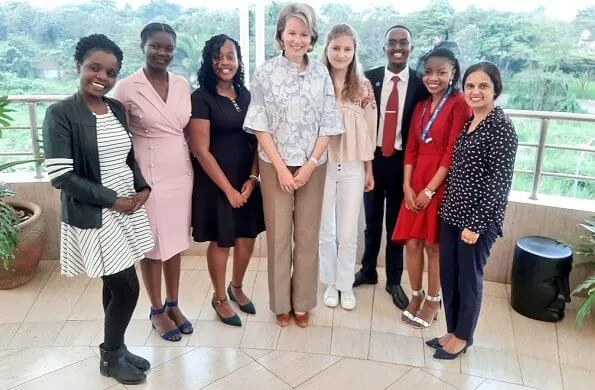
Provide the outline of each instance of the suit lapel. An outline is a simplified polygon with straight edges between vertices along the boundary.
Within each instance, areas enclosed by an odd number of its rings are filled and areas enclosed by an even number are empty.
[[[167,109],[167,105],[159,95],[144,74],[142,68],[135,73],[134,82],[137,88],[137,93],[163,117],[173,129],[177,129],[179,126],[173,114]],[[168,97],[168,101],[173,98],[174,90],[171,74],[169,78]]]

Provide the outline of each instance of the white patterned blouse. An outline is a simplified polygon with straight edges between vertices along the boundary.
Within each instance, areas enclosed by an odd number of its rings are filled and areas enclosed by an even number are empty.
[[[317,61],[308,58],[308,69],[300,73],[299,66],[281,55],[265,62],[256,70],[251,88],[251,100],[244,123],[244,130],[250,133],[261,131],[271,134],[281,158],[287,166],[301,166],[307,162],[314,148],[316,140],[319,136],[330,136],[342,134],[344,130],[337,111],[334,92],[331,79],[325,66]],[[259,145],[259,157],[270,164],[270,160]],[[320,163],[326,162],[326,153],[319,159]]]

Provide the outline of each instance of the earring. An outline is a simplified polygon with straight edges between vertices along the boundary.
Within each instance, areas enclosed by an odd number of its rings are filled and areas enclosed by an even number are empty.
[[[451,87],[453,83],[453,79],[451,78],[449,81],[449,87]]]

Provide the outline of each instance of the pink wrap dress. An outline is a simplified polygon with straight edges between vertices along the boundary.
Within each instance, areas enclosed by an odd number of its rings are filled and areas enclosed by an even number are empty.
[[[121,80],[118,84],[113,96],[122,103],[126,110],[135,151],[135,155],[143,175],[152,189],[150,196],[145,205],[155,243],[154,249],[146,254],[146,258],[166,260],[188,248],[190,243],[191,201],[193,185],[193,172],[188,144],[183,131],[190,119],[191,110],[190,87],[186,79],[169,72],[169,87],[167,101],[163,100],[152,86],[141,68],[133,74]]]

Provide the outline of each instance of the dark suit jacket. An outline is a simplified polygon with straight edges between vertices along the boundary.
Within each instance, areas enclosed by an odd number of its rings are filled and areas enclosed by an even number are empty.
[[[72,160],[73,170],[52,179],[50,184],[61,190],[61,221],[83,229],[101,227],[101,218],[102,208],[111,208],[116,201],[117,193],[101,184],[101,178],[97,139],[96,119],[83,102],[80,94],[76,93],[70,97],[49,106],[46,112],[43,127],[43,139],[46,164],[51,165],[53,160],[61,159]],[[126,160],[133,173],[134,186],[137,192],[144,188],[150,188],[143,177],[134,156],[132,147]],[[128,132],[128,127],[126,115],[123,106],[116,100],[108,98],[103,98],[116,117]]]
[[[417,75],[415,71],[410,68],[409,71],[409,78],[403,113],[401,131],[403,151],[405,148],[412,115],[415,105],[420,101],[428,97],[428,93],[420,78]],[[385,72],[385,66],[372,69],[365,72],[365,76],[369,79],[372,84],[377,107],[378,126],[380,122],[380,118],[382,83],[383,83]]]

